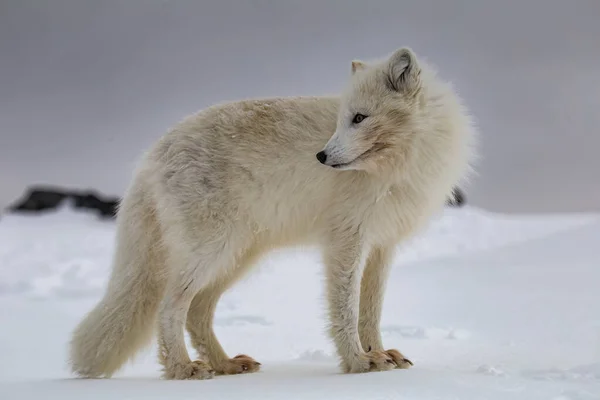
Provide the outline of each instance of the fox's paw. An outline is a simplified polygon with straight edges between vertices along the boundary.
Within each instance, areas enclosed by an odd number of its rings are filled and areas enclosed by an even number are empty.
[[[197,360],[184,364],[178,364],[166,369],[163,374],[163,379],[174,380],[199,380],[212,379],[215,375],[215,370],[207,363],[201,360]]]
[[[414,365],[413,362],[408,359],[404,357],[404,355],[397,350],[395,349],[391,349],[389,350],[383,351],[392,359],[396,366],[395,368],[400,369],[407,369]]]
[[[392,357],[383,351],[372,350],[359,356],[357,359],[353,360],[349,363],[343,363],[343,368],[346,373],[359,373],[379,371],[388,371],[397,367]]]
[[[246,355],[240,354],[231,359],[219,366],[215,368],[217,375],[230,375],[250,373],[259,372],[261,364],[252,358]]]

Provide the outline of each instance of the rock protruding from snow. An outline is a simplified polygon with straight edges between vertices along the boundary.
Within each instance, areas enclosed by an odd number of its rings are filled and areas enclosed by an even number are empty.
[[[8,211],[22,213],[36,213],[50,211],[57,209],[67,201],[71,201],[72,208],[81,209],[85,209],[94,211],[102,218],[115,218],[116,212],[119,201],[118,197],[104,197],[93,191],[79,191],[62,189],[57,187],[41,187],[31,187],[19,201],[8,207]]]

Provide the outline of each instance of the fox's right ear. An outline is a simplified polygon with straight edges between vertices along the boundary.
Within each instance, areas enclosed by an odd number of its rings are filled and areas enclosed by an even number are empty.
[[[352,74],[354,74],[358,71],[360,70],[364,70],[366,68],[366,64],[363,62],[359,60],[353,60],[351,63],[351,70]]]
[[[420,77],[421,71],[414,53],[410,48],[404,47],[394,52],[389,59],[388,64],[388,76],[391,89],[400,92],[411,95],[416,93],[419,89],[421,85]]]

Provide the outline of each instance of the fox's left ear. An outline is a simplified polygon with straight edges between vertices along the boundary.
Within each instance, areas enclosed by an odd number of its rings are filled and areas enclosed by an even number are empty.
[[[358,71],[360,70],[364,70],[367,66],[366,65],[363,61],[357,60],[353,60],[351,63],[351,73],[354,74]]]
[[[389,82],[393,90],[410,95],[415,94],[419,89],[421,85],[420,75],[421,71],[414,53],[410,48],[404,47],[395,51],[389,58],[388,71]]]

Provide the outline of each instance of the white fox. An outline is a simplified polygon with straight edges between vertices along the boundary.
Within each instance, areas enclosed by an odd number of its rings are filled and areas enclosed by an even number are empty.
[[[118,210],[116,248],[111,277],[104,297],[76,328],[71,341],[70,359],[73,372],[84,377],[110,377],[150,341],[157,328],[160,360],[164,379],[208,379],[217,374],[234,374],[258,371],[261,364],[245,354],[230,358],[219,344],[212,325],[216,305],[222,293],[233,285],[267,251],[282,246],[313,244],[321,245],[325,270],[330,332],[344,372],[353,373],[411,367],[412,363],[397,350],[386,350],[382,342],[379,325],[386,281],[396,245],[419,231],[444,205],[455,185],[469,177],[474,159],[476,131],[471,118],[450,85],[438,78],[435,71],[405,46],[383,60],[370,62],[353,61],[348,87],[340,97],[302,97],[245,100],[213,106],[184,119],[154,145],[140,163]],[[201,359],[192,362],[184,341],[184,326]]]

